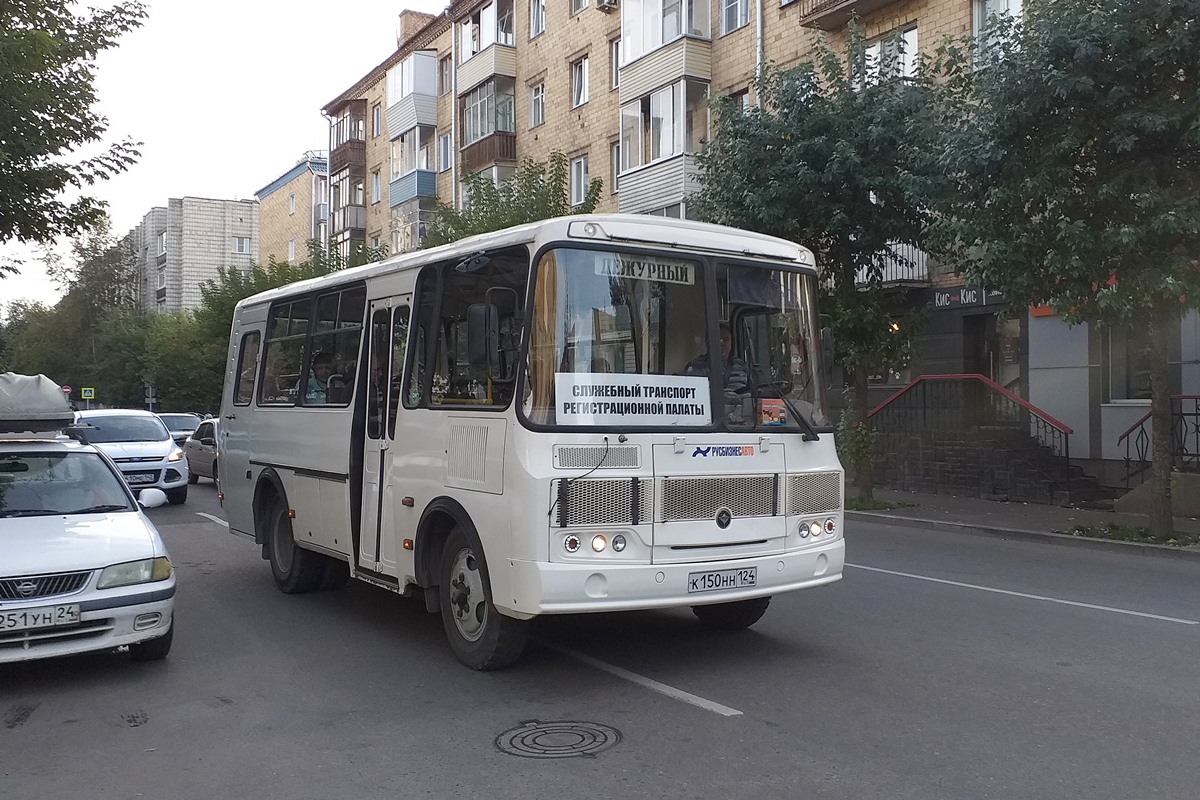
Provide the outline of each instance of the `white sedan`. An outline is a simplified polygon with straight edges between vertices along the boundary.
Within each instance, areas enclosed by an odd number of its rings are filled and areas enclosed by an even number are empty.
[[[60,437],[18,437],[0,436],[0,663],[127,648],[135,660],[157,660],[167,657],[173,638],[173,608],[176,580],[166,547],[111,461],[94,447]],[[147,488],[140,493],[141,506],[154,508],[167,500],[161,489]]]

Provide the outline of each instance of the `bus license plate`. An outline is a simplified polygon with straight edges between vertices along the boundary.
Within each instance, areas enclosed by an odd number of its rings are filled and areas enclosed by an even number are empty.
[[[688,577],[688,592],[692,593],[749,587],[757,586],[757,567],[744,568],[696,573],[690,573]]]
[[[78,604],[0,612],[0,631],[11,631],[76,624],[80,621],[80,608]]]

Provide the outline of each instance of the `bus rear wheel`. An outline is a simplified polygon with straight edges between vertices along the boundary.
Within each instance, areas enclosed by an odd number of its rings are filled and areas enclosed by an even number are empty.
[[[743,630],[753,625],[765,614],[770,602],[770,597],[707,605],[693,606],[692,610],[701,623],[718,630],[729,631]]]
[[[286,504],[277,499],[270,509],[269,526],[268,557],[276,584],[280,590],[286,593],[306,593],[319,587],[325,574],[325,567],[322,555],[297,546],[294,539],[291,521]]]
[[[443,554],[439,589],[442,620],[451,647],[459,661],[473,669],[482,671],[502,669],[514,663],[523,651],[528,636],[527,623],[501,615],[496,609],[489,593],[485,562],[461,528],[456,528],[450,532]]]

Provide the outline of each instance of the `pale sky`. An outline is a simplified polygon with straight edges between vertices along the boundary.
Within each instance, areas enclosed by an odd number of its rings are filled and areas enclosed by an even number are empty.
[[[108,142],[127,138],[143,142],[141,159],[128,172],[93,187],[90,193],[108,202],[115,236],[123,236],[154,206],[165,206],[169,198],[188,196],[244,200],[292,167],[307,150],[328,150],[328,125],[319,110],[395,52],[399,12],[406,8],[436,14],[445,8],[447,0],[341,0],[335,3],[300,0],[211,0],[199,5],[181,0],[146,0],[149,14],[142,27],[119,39],[118,47],[101,55],[96,64],[97,109],[109,122]],[[0,306],[18,298],[54,303],[59,294],[29,252],[10,246],[1,252],[25,256],[27,263],[20,275],[0,279]],[[116,0],[93,0],[86,5],[109,7]]]

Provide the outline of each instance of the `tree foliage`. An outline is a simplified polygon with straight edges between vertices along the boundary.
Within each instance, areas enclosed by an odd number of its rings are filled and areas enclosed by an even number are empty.
[[[1168,342],[1183,309],[1197,307],[1200,288],[1200,0],[1057,0],[1026,3],[1023,24],[997,19],[985,45],[959,41],[942,48],[939,66],[945,77],[940,106],[945,142],[936,152],[937,166],[948,177],[930,230],[943,257],[977,283],[1002,290],[1010,301],[1050,305],[1066,322],[1138,326],[1151,331],[1152,345],[1154,528],[1170,531],[1170,430]]]
[[[430,247],[455,241],[470,236],[503,229],[512,226],[575,213],[592,213],[599,201],[604,181],[591,178],[583,203],[572,206],[570,192],[570,163],[564,153],[551,152],[546,163],[524,158],[513,177],[497,184],[487,173],[467,174],[463,182],[467,199],[464,209],[458,210],[451,204],[439,203],[428,229],[425,246]]]
[[[906,311],[902,296],[882,287],[884,267],[889,264],[908,265],[899,246],[920,247],[925,220],[924,197],[929,185],[918,154],[931,145],[934,135],[929,91],[919,82],[890,77],[896,75],[902,43],[898,38],[883,49],[882,62],[869,65],[861,30],[853,23],[848,30],[846,52],[838,54],[822,39],[817,40],[815,60],[784,71],[768,69],[757,87],[762,106],[744,112],[727,99],[716,103],[712,138],[698,157],[700,191],[689,200],[689,209],[708,221],[766,233],[804,244],[813,250],[822,273],[822,312],[830,316],[842,364],[851,373],[854,387],[850,426],[858,430],[865,423],[868,374],[889,363],[903,363],[910,355],[918,311]],[[865,500],[873,493],[871,458],[862,460],[856,482]]]
[[[126,141],[114,143],[97,155],[81,158],[72,154],[77,148],[102,141],[108,122],[92,109],[96,99],[93,85],[95,56],[116,45],[119,36],[140,26],[147,11],[140,2],[124,2],[107,9],[92,9],[82,14],[73,13],[74,4],[58,0],[17,0],[0,4],[0,116],[0,243],[11,240],[46,243],[61,235],[72,235],[95,224],[103,212],[103,202],[87,195],[64,200],[64,191],[84,189],[125,170],[138,156],[137,144]]]

